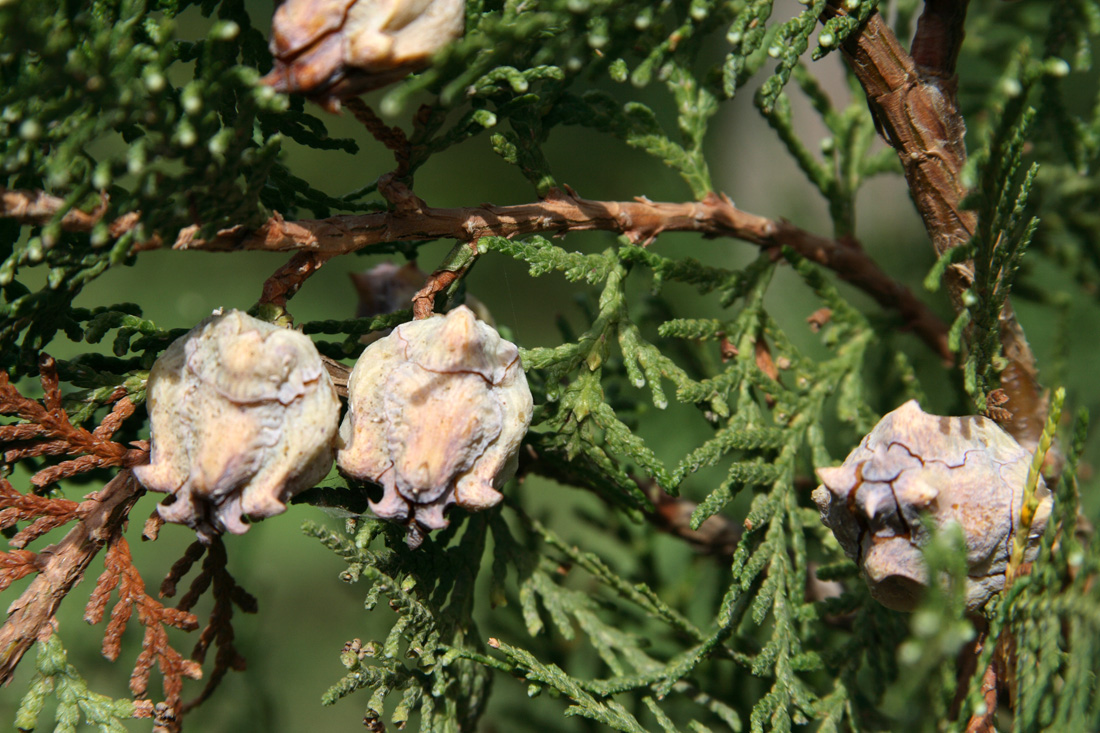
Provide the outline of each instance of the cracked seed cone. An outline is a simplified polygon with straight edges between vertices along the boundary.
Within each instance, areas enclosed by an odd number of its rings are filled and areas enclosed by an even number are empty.
[[[287,0],[275,10],[270,46],[274,61],[273,69],[262,81],[280,91],[310,95],[332,111],[338,110],[340,100],[387,85],[427,66],[432,56],[463,33],[465,24],[465,0]]]
[[[425,532],[447,526],[445,510],[453,503],[473,512],[494,506],[503,498],[498,490],[516,471],[519,445],[531,422],[533,403],[515,344],[503,340],[493,328],[476,320],[470,309],[462,305],[447,314],[402,324],[392,334],[368,346],[357,362],[349,378],[349,410],[339,431],[346,447],[336,454],[339,467],[348,476],[382,486],[383,498],[369,505],[377,516],[407,525],[409,546],[418,547]]]
[[[238,535],[248,530],[246,519],[259,519],[284,512],[287,499],[325,477],[332,464],[340,407],[334,387],[311,340],[301,333],[269,324],[236,310],[211,316],[175,342],[155,361],[147,384],[151,434],[151,463],[133,469],[137,478],[147,489],[173,494],[157,508],[163,519],[193,527],[204,541],[225,530]]]
[[[944,417],[924,413],[916,401],[909,401],[882,419],[839,467],[818,469],[822,484],[812,493],[824,524],[830,528],[848,556],[858,563],[874,598],[894,610],[909,611],[916,607],[929,580],[920,548],[929,542],[933,530],[955,522],[962,528],[967,554],[968,573],[966,592],[968,609],[977,610],[1003,588],[1032,455],[993,421],[980,416]],[[1033,559],[1050,515],[1053,498],[1040,477],[1038,489],[1040,501],[1030,532],[1026,558]],[[922,525],[922,513],[927,513],[935,527]]]

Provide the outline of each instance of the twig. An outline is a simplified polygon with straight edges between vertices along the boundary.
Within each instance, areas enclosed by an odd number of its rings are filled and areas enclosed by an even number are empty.
[[[449,297],[453,295],[459,286],[459,282],[471,269],[479,257],[479,252],[476,240],[468,242],[458,242],[440,264],[426,279],[423,286],[412,296],[412,307],[414,319],[424,319],[433,314],[437,296],[445,294]]]
[[[403,178],[407,175],[409,167],[410,148],[408,138],[400,128],[387,126],[360,97],[352,97],[344,100],[344,105],[353,115],[370,133],[377,140],[393,152],[397,165],[396,169],[393,174],[395,178]]]
[[[997,693],[998,685],[998,679],[994,663],[990,664],[984,672],[981,685],[981,691],[985,707],[984,711],[980,713],[974,713],[969,720],[966,729],[966,733],[995,733],[994,719],[996,715],[998,697]]]
[[[965,16],[965,0],[936,2],[928,1],[914,45],[925,66],[919,68],[913,58],[906,53],[879,13],[872,14],[861,32],[851,35],[841,48],[849,66],[862,85],[883,137],[898,153],[910,191],[937,255],[969,242],[976,230],[977,214],[960,206],[966,192],[962,184],[962,171],[967,159],[964,137],[965,125],[956,103],[953,80],[944,80],[943,74],[952,70]],[[1013,364],[1021,398],[1010,408],[1015,417],[1005,426],[1024,447],[1034,447],[1044,422],[1045,403],[1031,398],[1040,393],[1034,356],[1008,302],[1001,315],[1000,334],[1006,358]],[[945,279],[956,310],[961,310],[963,295],[973,282],[973,263],[965,262],[949,266]],[[845,13],[839,6],[828,5],[825,16]],[[1005,386],[1011,399],[1015,394]]]
[[[280,310],[285,310],[288,300],[295,295],[307,279],[323,266],[334,255],[316,252],[298,252],[285,264],[278,269],[264,282],[258,306],[273,306]]]
[[[711,515],[696,529],[691,528],[691,519],[698,505],[695,501],[669,495],[653,481],[635,479],[654,507],[654,511],[645,514],[657,529],[686,541],[700,552],[722,558],[731,558],[742,535],[741,525],[720,514]]]
[[[20,597],[11,604],[7,621],[0,630],[0,684],[8,684],[23,655],[49,627],[60,602],[81,579],[90,562],[120,525],[144,490],[128,470],[123,470],[92,497],[81,504],[81,520],[58,544],[45,549],[38,555],[39,573]]]
[[[423,287],[415,295],[413,299],[413,311],[414,319],[419,320],[429,317],[433,312],[436,295],[444,291],[453,284],[461,277],[462,273],[457,271],[443,270],[436,270],[431,273]]]
[[[454,208],[413,207],[377,214],[337,216],[328,219],[287,221],[277,214],[255,231],[240,227],[222,230],[209,240],[194,239],[197,228],[191,226],[180,232],[174,248],[216,251],[252,250],[271,251],[309,251],[336,255],[383,243],[449,238],[467,242],[488,235],[512,237],[538,233],[551,234],[597,230],[618,232],[643,245],[651,243],[663,232],[680,231],[695,232],[708,237],[733,237],[768,249],[788,246],[807,258],[837,272],[840,277],[871,295],[881,307],[898,310],[908,326],[947,362],[953,359],[947,344],[947,327],[930,308],[904,286],[890,278],[856,241],[817,236],[786,221],[769,219],[738,209],[728,197],[711,193],[699,202],[661,203],[642,198],[627,202],[586,201],[571,190],[553,190],[541,201],[522,205]],[[44,224],[50,207],[39,201],[36,217],[18,216],[19,208],[5,205],[0,214],[27,223]],[[160,247],[162,242],[158,238],[141,244],[142,250]],[[7,196],[42,197],[34,192],[7,192]],[[54,197],[51,210],[56,214],[64,202]],[[86,232],[91,226],[77,223],[69,228]]]
[[[11,191],[0,188],[0,209],[5,217],[13,218],[22,223],[31,223],[41,225],[49,224],[62,209],[62,199],[37,191]],[[90,214],[74,208],[65,211],[60,221],[62,229],[69,231],[90,231],[103,217],[108,209],[109,197],[103,194],[95,210]],[[111,237],[117,237],[136,226],[140,215],[134,211],[120,217],[109,225],[108,229]]]

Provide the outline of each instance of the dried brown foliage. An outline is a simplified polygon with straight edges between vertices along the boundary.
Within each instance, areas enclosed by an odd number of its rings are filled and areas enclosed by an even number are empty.
[[[15,550],[7,553],[0,553],[0,591],[4,590],[14,582],[39,570],[36,564],[37,557],[36,553],[24,550]]]
[[[31,478],[32,485],[41,488],[96,468],[113,467],[131,467],[143,461],[148,452],[145,446],[128,447],[110,439],[136,408],[125,394],[117,394],[113,409],[93,432],[74,426],[62,406],[62,397],[54,359],[44,353],[39,360],[40,379],[44,394],[43,403],[24,397],[10,382],[7,373],[0,373],[0,414],[18,416],[24,423],[0,426],[0,446],[4,447],[3,456],[5,463],[43,456],[76,456],[41,470]]]
[[[180,610],[190,610],[208,588],[213,587],[214,608],[190,656],[200,664],[204,661],[211,646],[216,647],[214,666],[206,685],[198,697],[186,703],[182,710],[185,712],[200,704],[209,697],[229,670],[244,671],[247,662],[234,645],[234,631],[231,623],[234,605],[245,613],[256,613],[258,606],[256,599],[239,585],[227,570],[227,558],[224,545],[219,537],[215,538],[207,548],[198,542],[192,544],[182,559],[175,564],[161,586],[161,597],[173,597],[179,580],[201,556],[205,549],[206,555],[200,574],[194,578],[188,590],[177,604]]]
[[[0,520],[0,529],[8,529],[19,522],[33,520],[29,525],[17,533],[8,543],[12,546],[21,549],[38,537],[75,519],[78,515],[79,506],[78,502],[62,498],[48,498],[31,493],[23,494],[17,490],[6,479],[0,479]]]
[[[123,535],[131,509],[144,491],[128,469],[147,459],[148,447],[143,442],[128,446],[110,440],[135,408],[123,391],[112,396],[113,408],[93,431],[73,425],[64,408],[54,360],[44,354],[39,363],[44,400],[26,398],[0,372],[0,414],[18,417],[22,422],[0,426],[0,450],[6,463],[49,455],[63,460],[40,470],[30,479],[34,488],[25,494],[0,477],[0,531],[27,523],[8,543],[17,549],[0,553],[0,592],[21,578],[38,574],[29,587],[10,605],[8,621],[0,629],[0,683],[8,681],[26,650],[38,639],[52,631],[56,609],[81,578],[95,556],[105,547],[104,566],[85,608],[84,620],[94,624],[104,619],[112,597],[116,598],[105,628],[102,652],[112,662],[119,657],[124,632],[135,614],[144,631],[142,649],[135,662],[129,686],[136,698],[145,698],[152,669],[157,666],[163,680],[164,703],[139,699],[136,717],[157,717],[157,730],[179,731],[184,712],[208,698],[229,669],[244,669],[245,661],[233,644],[232,607],[255,613],[256,601],[229,575],[224,547],[218,538],[208,549],[196,541],[168,573],[159,595],[171,598],[179,581],[206,552],[203,567],[175,609],[149,595]],[[114,467],[124,469],[99,490],[88,493],[82,501],[39,495],[41,488],[94,469]],[[213,610],[189,658],[170,644],[168,628],[195,631],[201,624],[192,609],[208,589],[213,597]],[[213,669],[204,689],[194,701],[182,703],[183,679],[202,679],[202,665],[211,646],[217,649]],[[39,553],[22,549],[51,530],[76,522],[61,541]]]
[[[93,625],[101,621],[111,596],[117,588],[118,599],[112,611],[105,631],[102,652],[107,659],[116,660],[120,652],[122,636],[135,609],[140,623],[145,629],[142,651],[137,658],[130,680],[130,688],[135,697],[144,697],[152,667],[156,663],[162,675],[165,702],[174,709],[179,709],[183,678],[200,679],[202,675],[201,664],[184,657],[169,644],[166,626],[188,631],[198,628],[198,618],[186,611],[167,607],[146,593],[144,581],[133,564],[129,546],[125,538],[118,534],[109,544],[105,558],[105,567],[86,606],[84,620]]]

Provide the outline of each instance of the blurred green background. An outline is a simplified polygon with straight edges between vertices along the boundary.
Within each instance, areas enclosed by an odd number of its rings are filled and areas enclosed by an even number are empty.
[[[294,506],[285,514],[255,525],[245,536],[226,538],[232,574],[261,602],[258,616],[234,618],[237,641],[249,664],[248,672],[229,674],[211,700],[187,717],[188,731],[360,730],[365,692],[322,709],[320,695],[345,672],[337,656],[346,640],[381,638],[393,620],[388,610],[363,611],[364,587],[340,582],[340,559],[298,529],[307,518],[339,526],[343,522],[312,507]],[[141,253],[134,266],[111,269],[84,292],[77,304],[88,307],[133,300],[161,327],[190,327],[217,307],[248,309],[258,298],[263,281],[288,258],[280,254],[177,252],[165,250]],[[724,107],[712,126],[708,155],[717,186],[744,209],[828,235],[832,229],[824,203],[808,184],[751,103],[751,86]],[[1092,372],[1100,361],[1097,302],[1077,293],[1069,277],[1046,261],[1028,257],[1029,276],[1048,291],[1074,293],[1066,317],[1022,300],[1014,303],[1050,384],[1067,385],[1071,405],[1096,410],[1100,392]],[[658,162],[616,140],[588,129],[555,129],[545,150],[557,178],[590,199],[623,200],[642,194],[654,200],[682,201],[691,197],[687,186]],[[523,265],[496,253],[481,259],[468,280],[468,288],[525,347],[558,343],[557,317],[582,325],[574,297],[586,291],[558,275],[531,279]],[[920,284],[934,257],[900,177],[882,176],[865,187],[859,200],[857,236],[888,271],[951,318],[944,294],[925,293]],[[534,190],[521,175],[492,152],[485,133],[433,159],[417,176],[415,192],[432,206],[523,203],[535,199]],[[530,513],[546,520],[566,539],[603,553],[629,578],[629,545],[611,541],[613,532],[631,535],[631,527],[601,528],[587,518],[602,512],[597,498],[533,477],[510,491]],[[335,136],[355,138],[361,149],[357,156],[286,146],[286,158],[296,174],[334,195],[360,187],[392,168],[392,157],[348,115],[330,116],[313,107]],[[59,613],[59,632],[73,662],[97,692],[126,698],[129,669],[140,648],[141,630],[132,622],[118,663],[108,663],[99,653],[102,628],[85,628],[82,605],[102,564],[98,560]],[[328,263],[289,304],[298,321],[351,317],[357,303],[348,275],[388,259],[367,254],[341,257]],[[682,595],[708,620],[727,571],[712,559],[697,556],[680,541],[658,538],[667,577],[679,577]],[[667,464],[674,464],[712,431],[695,410],[672,404],[666,412],[649,409],[639,431]],[[825,353],[804,319],[821,305],[789,271],[781,271],[770,288],[770,310],[798,347],[811,354]],[[154,545],[141,544],[140,525],[159,497],[145,497],[134,512],[129,536],[138,566],[151,589],[194,538],[188,529],[167,525]],[[690,256],[711,264],[737,268],[757,257],[756,248],[746,243],[667,234],[652,246],[667,256]],[[902,335],[895,342],[916,361],[933,412],[959,411],[941,364],[914,336]],[[523,682],[498,677],[483,730],[504,730],[493,722],[502,711],[529,704],[563,706],[547,697],[529,703]],[[717,316],[717,303],[671,284],[664,291],[682,316]],[[480,633],[485,637],[521,633],[511,611],[489,608],[487,596],[480,610]],[[0,691],[0,721],[10,721],[31,675],[33,651],[9,688]],[[641,92],[595,79],[592,84],[624,100],[628,94],[668,113],[671,101],[656,84]],[[841,105],[848,94],[839,59],[832,55],[813,66]],[[825,132],[796,91],[791,92],[805,137],[814,147]],[[702,499],[722,472],[720,467],[694,475],[680,488],[684,497]],[[565,248],[597,252],[613,241],[609,234],[569,235]],[[202,38],[210,22],[191,10],[179,19],[180,38]],[[448,241],[421,246],[418,264],[430,272],[452,246]],[[876,310],[868,298],[842,284],[843,292],[870,314]],[[267,1],[249,3],[258,26],[272,9]],[[77,353],[84,347],[58,342],[51,351],[60,358]],[[562,718],[561,730],[585,729],[591,724]],[[407,128],[412,108],[386,121]],[[22,580],[1,596],[13,600],[29,582]],[[194,642],[176,633],[177,647],[186,653]],[[634,283],[639,304],[650,283]],[[194,697],[201,685],[190,682],[183,697]],[[150,691],[159,698],[160,678],[154,673]],[[208,598],[196,611],[201,620],[209,610]],[[744,511],[744,497],[726,512]],[[1084,497],[1093,517],[1096,498]],[[1095,460],[1096,440],[1091,440],[1088,457]],[[131,728],[144,731],[150,724],[138,721]],[[883,412],[897,405],[875,405]]]

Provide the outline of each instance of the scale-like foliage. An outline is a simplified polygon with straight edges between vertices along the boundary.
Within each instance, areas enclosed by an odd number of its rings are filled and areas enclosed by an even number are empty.
[[[56,634],[38,645],[34,678],[20,705],[13,725],[19,730],[32,730],[36,728],[41,714],[49,697],[56,696],[58,700],[55,716],[55,730],[63,733],[77,730],[82,720],[88,725],[98,726],[105,733],[120,733],[126,729],[122,722],[135,716],[152,717],[152,706],[147,704],[143,711],[134,701],[126,699],[115,700],[89,690],[86,682],[68,659],[67,653]]]
[[[52,553],[22,548],[71,521],[66,542],[93,528],[85,554],[107,546],[107,567],[93,596],[100,617],[116,584],[123,612],[138,604],[162,638],[164,617],[199,625],[188,609],[212,585],[216,607],[191,660],[159,641],[139,658],[141,695],[155,654],[167,655],[165,696],[178,703],[183,676],[196,676],[208,647],[218,649],[212,683],[244,663],[229,617],[256,604],[229,576],[220,543],[176,610],[148,597],[120,532],[129,511],[91,528],[98,494],[78,502],[59,496],[144,458],[141,427],[148,369],[172,341],[195,324],[148,318],[141,302],[86,302],[84,287],[114,266],[141,266],[148,248],[297,249],[293,260],[268,280],[252,313],[290,326],[289,299],[324,261],[351,251],[414,254],[424,240],[457,239],[418,295],[355,319],[342,312],[297,325],[317,343],[338,383],[371,335],[462,300],[475,262],[515,260],[560,291],[560,339],[540,342],[496,311],[498,326],[518,342],[536,407],[520,456],[519,479],[561,494],[563,511],[544,513],[512,487],[503,506],[475,515],[453,510],[449,525],[410,551],[399,529],[368,515],[372,489],[333,476],[295,500],[352,515],[341,530],[310,521],[304,531],[337,555],[385,633],[348,641],[339,657],[347,672],[324,693],[325,705],[359,700],[369,729],[474,730],[484,719],[505,730],[726,731],[964,730],[991,720],[998,695],[1014,729],[1095,730],[1100,546],[1081,514],[1080,484],[1089,473],[1084,418],[1060,444],[1050,420],[1029,489],[1034,490],[1044,453],[1057,501],[1038,558],[1028,566],[1015,556],[1006,593],[979,615],[965,614],[964,552],[949,529],[925,548],[933,585],[910,617],[878,606],[810,501],[818,469],[835,465],[886,412],[914,397],[930,411],[998,410],[1011,295],[1068,310],[1074,296],[1052,290],[1033,256],[1068,268],[1076,288],[1094,297],[1100,284],[1100,119],[1090,57],[1100,30],[1100,2],[1073,0],[972,7],[959,69],[909,66],[903,85],[869,100],[871,64],[860,56],[894,29],[905,47],[922,9],[920,62],[945,63],[963,30],[952,2],[808,0],[792,10],[770,0],[469,0],[465,33],[420,71],[368,98],[387,123],[358,101],[344,104],[395,157],[395,170],[358,171],[352,191],[318,189],[287,165],[287,143],[355,163],[356,141],[332,137],[302,99],[266,87],[268,10],[239,0],[44,2],[0,4],[0,360],[5,375],[4,461],[33,469],[32,489],[3,478],[0,525],[18,548],[0,555],[0,588],[42,571]],[[952,329],[891,275],[884,236],[860,231],[869,179],[904,173],[932,240],[931,199],[972,230],[930,266],[929,289],[965,270]],[[769,155],[788,158],[830,216],[823,226],[780,204],[756,217],[716,193],[719,141],[735,154],[759,143],[726,129],[723,110],[739,105],[762,115],[777,144]],[[115,701],[90,693],[50,631],[51,608],[34,630],[39,664],[16,721],[30,728],[52,693],[61,731],[79,718],[112,731],[153,703]],[[668,168],[669,180],[634,179],[636,202],[586,201],[565,184],[555,133],[566,126]],[[945,183],[926,173],[957,140],[932,140],[932,150],[906,151],[896,115],[920,95],[958,131],[968,122],[969,164]],[[525,205],[482,206],[474,175],[435,164],[458,146],[503,159]],[[436,209],[415,197],[426,176],[451,176],[466,208]],[[705,238],[741,238],[761,251],[748,259],[691,250]],[[643,197],[653,187],[679,186],[686,204],[656,204]],[[165,595],[203,553],[193,547],[169,573]],[[45,401],[31,400],[17,380],[41,371]],[[120,610],[108,636],[115,656],[128,618]],[[1040,349],[1042,376],[1072,372]],[[594,228],[612,232],[592,247],[573,233]],[[1070,400],[1096,401],[1089,384],[1070,384]],[[1026,419],[1047,420],[1039,392]],[[868,292],[883,309],[869,305],[836,277]],[[820,69],[848,62],[840,83]],[[962,378],[943,362],[950,341]]]

